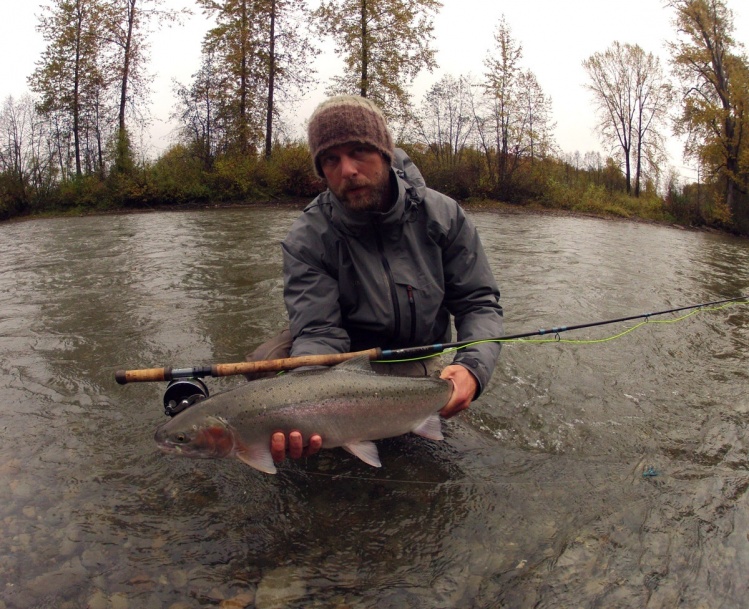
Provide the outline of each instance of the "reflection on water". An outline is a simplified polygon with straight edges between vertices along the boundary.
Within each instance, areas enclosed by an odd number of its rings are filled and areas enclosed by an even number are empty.
[[[675,324],[651,323],[620,339],[594,344],[507,344],[490,387],[465,415],[446,422],[446,443],[404,436],[379,443],[384,467],[375,471],[339,449],[282,468],[278,476],[267,476],[236,462],[179,460],[158,453],[152,441],[164,387],[156,384],[115,385],[115,369],[234,362],[284,325],[279,244],[297,210],[246,209],[46,220],[0,225],[0,364],[2,371],[0,432],[0,608],[273,607],[604,607],[744,606],[749,555],[748,525],[749,309],[745,304],[698,314]],[[501,287],[508,333],[609,319],[749,293],[749,244],[734,238],[645,225],[587,219],[473,213]],[[622,324],[569,333],[565,338],[598,339],[625,329]],[[234,378],[208,380],[213,393],[243,381]]]

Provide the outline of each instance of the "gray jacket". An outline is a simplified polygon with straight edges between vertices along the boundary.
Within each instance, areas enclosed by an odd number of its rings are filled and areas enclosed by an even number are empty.
[[[364,350],[374,347],[395,348],[451,342],[450,314],[454,317],[459,341],[502,336],[502,309],[499,303],[499,291],[475,227],[455,201],[426,187],[420,172],[403,151],[397,149],[391,176],[398,188],[397,202],[385,213],[350,213],[328,189],[307,206],[282,243],[285,285],[284,294],[293,339],[292,356]],[[453,362],[467,367],[479,381],[479,395],[490,379],[500,351],[499,343],[487,343],[458,351]]]

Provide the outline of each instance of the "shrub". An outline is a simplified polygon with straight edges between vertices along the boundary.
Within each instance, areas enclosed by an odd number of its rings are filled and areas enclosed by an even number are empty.
[[[270,159],[265,162],[267,185],[277,194],[295,197],[311,197],[319,193],[323,188],[321,180],[315,175],[311,155],[306,145],[300,142],[293,142],[289,144],[274,146]]]
[[[143,203],[163,204],[192,202],[209,200],[212,196],[203,167],[203,162],[186,147],[182,145],[177,145],[170,148],[152,165],[145,172],[143,187]]]

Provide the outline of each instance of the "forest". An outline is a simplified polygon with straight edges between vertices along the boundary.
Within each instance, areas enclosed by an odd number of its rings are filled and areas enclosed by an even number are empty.
[[[184,12],[165,8],[162,0],[50,0],[39,15],[37,27],[46,45],[28,79],[29,93],[19,98],[7,97],[0,106],[0,219],[56,213],[78,213],[205,204],[279,202],[313,197],[325,186],[315,177],[306,144],[284,122],[284,110],[320,84],[313,67],[323,37],[331,39],[344,68],[326,84],[326,94],[356,94],[373,99],[385,112],[398,145],[406,150],[422,171],[429,186],[464,202],[498,202],[523,208],[528,206],[711,227],[749,236],[749,59],[734,36],[733,15],[725,0],[668,0],[664,5],[673,15],[668,65],[638,45],[617,41],[582,61],[599,138],[611,155],[564,153],[554,140],[553,101],[523,61],[522,44],[503,17],[497,24],[479,75],[444,75],[418,100],[411,91],[417,75],[436,68],[432,21],[442,6],[438,0],[322,0],[313,10],[307,0],[195,0],[195,6],[215,22],[201,41],[201,64],[189,83],[174,83],[175,118],[180,128],[174,142],[155,158],[148,158],[133,135],[147,116],[149,101],[149,35],[182,19]],[[667,167],[664,141],[670,133],[685,139],[684,157],[700,169],[697,183],[682,183]]]

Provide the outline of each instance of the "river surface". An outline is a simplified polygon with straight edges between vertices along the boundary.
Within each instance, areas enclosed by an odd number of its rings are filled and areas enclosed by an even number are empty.
[[[660,607],[744,608],[749,601],[749,304],[735,304],[717,311],[704,310],[672,324],[677,315],[663,315],[613,341],[591,342],[631,329],[637,321],[563,333],[559,342],[506,344],[490,386],[470,410],[445,423],[445,443],[409,436],[378,442],[384,467],[375,470],[338,448],[282,467],[276,476],[265,475],[236,461],[190,460],[160,454],[153,441],[154,430],[163,420],[163,383],[115,384],[115,370],[234,362],[285,325],[279,243],[299,211],[284,209],[233,209],[37,220],[0,226],[0,608],[96,609],[234,607],[435,608]],[[594,219],[472,212],[501,288],[508,334],[622,317],[749,294],[749,242],[725,236],[638,224]],[[213,394],[245,381],[234,377],[206,380]]]

